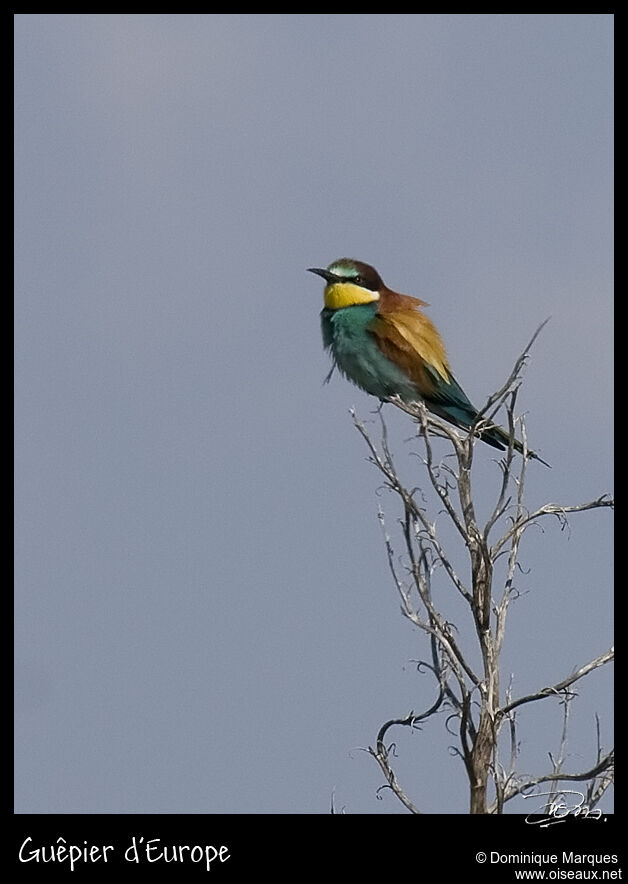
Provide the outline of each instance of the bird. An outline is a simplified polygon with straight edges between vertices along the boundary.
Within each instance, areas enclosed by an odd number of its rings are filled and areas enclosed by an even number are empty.
[[[429,306],[424,300],[391,290],[373,266],[356,259],[340,258],[325,268],[312,267],[306,269],[325,280],[324,307],[321,313],[321,328],[324,348],[330,351],[333,360],[332,371],[337,366],[345,377],[367,393],[386,401],[397,395],[404,403],[423,402],[429,411],[460,429],[469,430],[479,414],[452,373],[443,341],[433,322],[420,308]],[[510,445],[510,433],[494,424],[477,432],[482,441],[497,449],[504,450]],[[513,448],[523,454],[522,443],[514,438]],[[527,450],[527,455],[549,466],[534,452]]]

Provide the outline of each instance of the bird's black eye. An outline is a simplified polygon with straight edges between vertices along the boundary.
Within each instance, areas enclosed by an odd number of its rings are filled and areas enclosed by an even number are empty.
[[[353,277],[353,282],[358,285],[362,285],[364,280],[363,280],[362,276],[358,275]]]

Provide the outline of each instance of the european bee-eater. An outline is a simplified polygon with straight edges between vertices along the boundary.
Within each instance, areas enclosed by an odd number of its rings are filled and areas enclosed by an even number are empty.
[[[433,323],[419,308],[428,304],[416,297],[400,294],[388,288],[373,267],[361,261],[341,257],[326,268],[308,268],[325,280],[324,307],[320,315],[324,347],[330,350],[335,364],[349,380],[370,394],[384,400],[397,394],[406,403],[421,401],[436,415],[462,429],[469,429],[478,413],[452,374],[442,340]],[[494,426],[481,431],[481,440],[503,451],[509,444],[509,434],[500,427]],[[515,439],[514,448],[521,453],[522,444]],[[528,456],[541,460],[536,454],[528,450]]]

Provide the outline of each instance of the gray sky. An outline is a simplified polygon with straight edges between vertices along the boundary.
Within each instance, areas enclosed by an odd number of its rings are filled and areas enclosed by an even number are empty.
[[[62,15],[16,15],[16,810],[20,813],[327,813],[331,797],[349,813],[403,813],[391,795],[376,799],[380,770],[364,752],[383,721],[430,706],[434,688],[409,662],[426,654],[426,643],[400,615],[376,516],[381,503],[393,528],[398,509],[376,491],[380,483],[347,412],[353,404],[365,420],[374,402],[337,375],[324,387],[329,364],[320,341],[321,281],[304,271],[347,254],[373,263],[391,287],[427,300],[461,386],[478,405],[502,383],[535,327],[552,315],[533,352],[520,398],[530,442],[554,468],[529,467],[529,504],[586,502],[612,489],[611,333],[612,317],[612,18],[608,15]],[[574,515],[569,533],[550,521],[524,543],[521,597],[512,612],[503,670],[522,693],[553,683],[608,647],[612,635],[610,513]],[[419,734],[399,734],[399,775],[418,806],[429,812],[466,812],[465,777],[440,717]],[[573,709],[569,767],[583,770],[595,758],[595,712],[599,712],[605,748],[612,743],[610,679],[607,671],[591,676]],[[542,772],[559,743],[560,708],[521,715],[522,769]],[[407,458],[410,423],[390,415],[400,457],[416,485],[426,480],[416,459]],[[481,490],[497,481],[492,449],[476,450]]]

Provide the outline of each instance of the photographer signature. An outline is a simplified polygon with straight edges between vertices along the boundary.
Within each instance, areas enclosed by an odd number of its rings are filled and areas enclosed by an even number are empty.
[[[602,811],[598,808],[591,809],[585,802],[584,794],[575,790],[565,790],[547,802],[543,802],[542,808],[526,816],[525,823],[532,825],[538,825],[542,828],[564,822],[569,815],[582,818],[599,820],[603,818]],[[553,792],[540,792],[533,795],[524,795],[523,798],[535,798],[551,796]],[[535,814],[546,812],[547,816],[536,819],[529,819]]]

